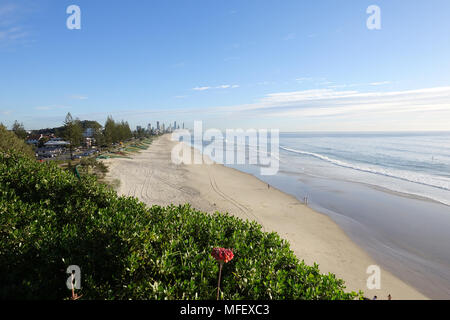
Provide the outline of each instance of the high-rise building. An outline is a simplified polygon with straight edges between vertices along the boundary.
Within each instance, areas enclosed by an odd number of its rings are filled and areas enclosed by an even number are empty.
[[[174,127],[173,127],[175,131],[177,128],[176,121],[174,121]]]
[[[157,123],[157,130],[160,130],[160,124],[158,120]]]
[[[182,128],[183,129],[185,129],[185,126],[183,121]]]

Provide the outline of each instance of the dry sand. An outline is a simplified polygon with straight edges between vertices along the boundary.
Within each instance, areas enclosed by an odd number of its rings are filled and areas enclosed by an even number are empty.
[[[219,164],[177,165],[171,162],[171,151],[176,142],[170,141],[170,135],[165,135],[155,140],[149,149],[137,154],[131,159],[120,158],[104,160],[109,167],[108,179],[120,179],[118,194],[134,196],[149,205],[165,205],[190,203],[192,207],[207,212],[227,212],[243,219],[255,220],[262,225],[265,231],[274,231],[290,242],[291,248],[300,260],[308,264],[318,263],[322,273],[332,272],[346,281],[347,290],[362,290],[369,299],[376,295],[380,299],[387,299],[388,293],[395,299],[426,299],[426,297],[385,270],[381,269],[381,290],[367,290],[366,281],[369,276],[366,272],[368,266],[376,264],[370,256],[350,240],[348,236],[327,216],[310,209],[295,198],[272,187],[268,188],[267,184],[253,176]]]

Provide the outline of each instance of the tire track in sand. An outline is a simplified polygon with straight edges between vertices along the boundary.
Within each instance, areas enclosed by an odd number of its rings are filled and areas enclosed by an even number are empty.
[[[253,220],[259,223],[262,227],[264,231],[265,231],[264,227],[257,217],[253,214],[251,210],[249,209],[244,205],[232,198],[222,191],[220,189],[218,186],[214,177],[211,173],[209,169],[208,168],[208,172],[210,183],[210,184],[214,192],[215,192],[224,199],[232,204],[236,207],[243,213],[251,220]]]

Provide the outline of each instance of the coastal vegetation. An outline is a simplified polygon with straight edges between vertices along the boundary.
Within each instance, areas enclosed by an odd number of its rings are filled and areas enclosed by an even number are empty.
[[[188,206],[148,207],[134,197],[121,197],[90,174],[78,179],[72,172],[62,169],[52,162],[38,163],[16,147],[13,151],[0,150],[0,284],[0,299],[68,299],[72,293],[66,286],[68,265],[78,265],[81,270],[81,289],[76,293],[84,299],[216,299],[219,266],[210,251],[216,247],[232,248],[234,257],[223,270],[219,299],[355,299],[362,295],[346,292],[344,282],[331,274],[321,274],[317,265],[309,266],[297,258],[287,243],[275,233],[262,232],[260,224],[242,220],[227,214],[216,213],[211,215],[196,210]]]
[[[12,130],[16,135],[19,139],[24,140],[25,140],[28,134],[27,133],[22,123],[20,123],[16,120],[13,125],[12,128]]]
[[[69,146],[71,157],[72,159],[73,157],[73,152],[76,146],[78,146],[81,144],[83,137],[82,127],[80,123],[80,120],[74,120],[71,114],[69,112],[66,117],[64,123],[63,137],[70,143]]]
[[[131,139],[133,136],[132,132],[129,126],[128,122],[124,121],[118,122],[114,121],[112,117],[109,116],[105,123],[104,130],[95,139],[99,139],[100,145],[105,144],[112,144]]]
[[[8,152],[13,153],[18,153],[28,157],[31,159],[34,159],[34,151],[29,145],[25,144],[23,140],[13,131],[8,131],[6,127],[2,124],[0,124],[0,154]]]

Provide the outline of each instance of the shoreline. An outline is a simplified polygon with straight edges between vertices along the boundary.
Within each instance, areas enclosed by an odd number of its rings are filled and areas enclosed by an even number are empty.
[[[400,194],[374,188],[370,184],[338,179],[307,176],[299,173],[295,175],[281,174],[271,177],[258,176],[254,171],[252,174],[264,181],[278,186],[282,191],[291,195],[300,200],[303,193],[308,193],[310,197],[309,206],[315,210],[328,216],[360,247],[384,268],[428,297],[434,299],[448,299],[450,293],[449,289],[450,270],[448,266],[448,257],[450,237],[447,231],[450,224],[449,207],[441,203],[415,197],[404,197]]]
[[[389,189],[388,187],[376,185],[372,183],[365,182],[359,181],[353,181],[349,179],[343,179],[327,178],[331,180],[336,180],[368,187],[378,191],[401,197],[410,199],[415,200],[425,201],[426,202],[445,206],[450,208],[450,204],[445,203],[433,198],[417,194],[405,192],[406,191],[400,191]],[[297,176],[307,176],[313,179],[325,179],[322,177],[313,175],[306,173],[301,173]],[[290,172],[286,172],[285,175],[294,175]],[[279,172],[283,173],[282,171]]]
[[[351,240],[349,236],[328,216],[306,206],[294,197],[272,186],[269,189],[267,183],[250,174],[218,164],[184,165],[175,165],[169,160],[172,147],[176,142],[171,141],[169,135],[157,138],[150,147],[130,159],[109,159],[104,161],[110,166],[108,177],[122,181],[117,191],[121,195],[135,196],[148,205],[162,205],[190,203],[192,207],[205,212],[227,212],[243,219],[254,220],[261,224],[264,231],[274,231],[290,243],[291,248],[300,260],[304,260],[307,265],[318,263],[322,273],[330,272],[345,281],[348,291],[363,291],[368,298],[375,296],[385,300],[390,293],[394,299],[426,299],[428,298],[381,267],[381,290],[368,290],[365,284],[369,275],[365,272],[370,265],[376,265],[375,261],[362,249]],[[185,145],[186,151],[191,148]]]

